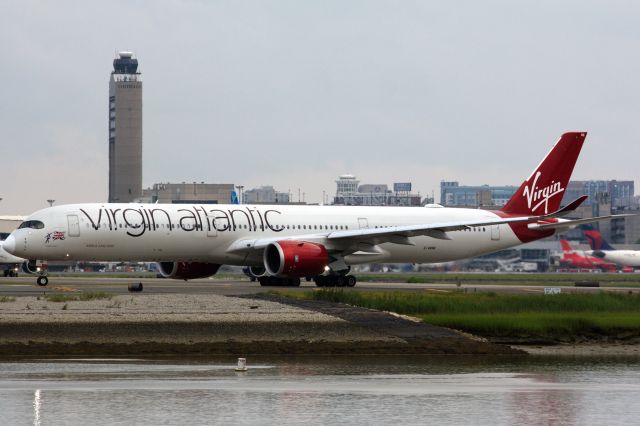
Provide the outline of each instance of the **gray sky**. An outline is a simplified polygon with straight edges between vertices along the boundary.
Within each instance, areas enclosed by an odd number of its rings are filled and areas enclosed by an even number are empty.
[[[105,201],[108,183],[108,82],[116,50],[133,50],[139,60],[144,83],[144,187],[157,182],[232,182],[249,188],[268,183],[283,191],[305,191],[308,201],[320,201],[324,190],[333,195],[337,174],[354,173],[364,184],[409,181],[423,195],[438,192],[441,179],[471,184],[520,184],[562,133],[571,129],[590,132],[573,179],[640,179],[640,48],[640,2],[631,1],[300,1],[201,1],[63,2],[0,1],[0,29],[0,94],[1,214],[26,214],[46,206],[46,199],[53,198],[59,203]]]

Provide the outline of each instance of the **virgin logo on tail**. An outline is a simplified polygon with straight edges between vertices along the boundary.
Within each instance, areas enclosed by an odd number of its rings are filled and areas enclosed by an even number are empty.
[[[550,185],[539,189],[536,185],[541,174],[541,170],[537,172],[531,186],[524,186],[523,195],[526,198],[528,206],[531,212],[535,212],[540,206],[544,205],[544,213],[548,214],[548,204],[550,199],[557,195],[561,194],[564,190],[562,187],[561,182],[556,182],[552,181]]]

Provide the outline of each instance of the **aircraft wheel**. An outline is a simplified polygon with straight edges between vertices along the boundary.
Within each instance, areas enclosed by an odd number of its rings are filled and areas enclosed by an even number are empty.
[[[354,287],[356,284],[357,280],[355,276],[347,276],[346,279],[346,285],[349,287]]]
[[[131,292],[142,292],[143,290],[143,284],[140,282],[136,283],[132,283],[128,285],[128,291]]]
[[[43,286],[43,287],[47,285],[48,283],[48,278],[45,276],[39,276],[36,281],[39,286]]]
[[[314,278],[314,281],[317,287],[325,287],[325,277],[323,276],[318,276]]]
[[[335,279],[335,286],[340,287],[344,287],[346,284],[346,278],[343,276],[337,276]]]
[[[294,287],[298,287],[301,285],[301,281],[300,278],[293,278],[289,280],[288,285]]]
[[[269,281],[269,277],[260,277],[258,280],[261,286],[268,286],[270,285]]]

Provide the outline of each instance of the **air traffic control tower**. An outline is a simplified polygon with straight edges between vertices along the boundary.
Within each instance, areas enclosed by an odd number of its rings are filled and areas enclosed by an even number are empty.
[[[118,57],[114,59],[113,64],[114,69],[111,74],[109,88],[109,191],[108,202],[123,203],[132,202],[142,197],[142,82],[141,75],[138,71],[138,60],[134,58],[132,52],[119,52]]]

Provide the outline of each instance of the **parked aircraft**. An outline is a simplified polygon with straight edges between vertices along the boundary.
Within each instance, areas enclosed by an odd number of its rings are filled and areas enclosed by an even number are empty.
[[[559,240],[562,248],[562,256],[560,259],[560,266],[564,268],[598,270],[605,272],[616,272],[617,268],[615,264],[604,260],[587,255],[584,251],[578,251],[573,249],[567,240]]]
[[[606,241],[598,230],[590,229],[586,229],[583,231],[587,239],[592,250],[585,253],[589,255],[607,261],[611,262],[624,267],[640,267],[640,251],[636,250],[617,250]]]
[[[213,276],[222,264],[247,266],[262,285],[299,285],[301,277],[313,278],[318,286],[355,285],[357,279],[349,273],[351,265],[370,263],[420,263],[443,262],[486,254],[549,236],[582,224],[610,218],[611,216],[574,220],[560,218],[578,207],[587,197],[583,196],[560,209],[560,202],[586,136],[584,132],[565,133],[502,209],[494,211],[477,209],[445,208],[439,205],[430,205],[424,208],[408,207],[320,206],[281,205],[119,204],[96,203],[55,206],[38,211],[27,218],[5,243],[5,248],[16,255],[40,260],[158,261],[160,271],[165,277],[185,280]],[[47,276],[38,276],[38,283],[46,286]],[[29,260],[28,267],[35,271],[36,260]]]
[[[21,264],[23,264],[26,260],[22,258],[13,255],[4,250],[3,245],[3,241],[0,241],[0,267],[3,271],[3,275],[6,277],[14,277],[18,276],[19,269]]]

